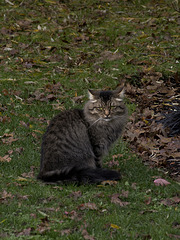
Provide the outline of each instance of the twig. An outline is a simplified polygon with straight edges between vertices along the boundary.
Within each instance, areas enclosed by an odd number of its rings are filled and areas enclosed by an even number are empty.
[[[10,2],[9,0],[5,0],[5,2],[13,6],[14,6],[14,3]]]

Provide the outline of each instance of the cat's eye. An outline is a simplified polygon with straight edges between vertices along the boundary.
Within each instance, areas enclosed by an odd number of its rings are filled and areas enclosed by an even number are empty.
[[[102,111],[104,109],[101,107],[92,107],[94,108],[89,108],[89,111],[94,111],[95,110]]]
[[[93,107],[96,109],[100,111],[104,110],[103,109],[102,107]]]
[[[111,106],[111,109],[116,110],[118,109],[118,106]]]

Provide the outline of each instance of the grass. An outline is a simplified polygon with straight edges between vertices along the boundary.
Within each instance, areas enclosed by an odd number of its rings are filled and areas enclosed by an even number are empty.
[[[178,19],[179,13],[169,1],[155,1],[153,6],[150,1],[122,1],[120,5],[119,1],[107,1],[89,0],[85,2],[81,1],[65,1],[61,3],[55,0],[37,1],[26,1],[14,0],[11,4],[5,1],[1,3],[2,16],[0,21],[2,37],[0,44],[0,100],[0,189],[0,227],[2,239],[102,239],[174,239],[178,234],[179,218],[179,212],[176,202],[172,200],[167,203],[167,199],[173,199],[177,194],[179,185],[159,170],[146,167],[128,148],[128,144],[120,140],[105,159],[105,166],[117,155],[118,166],[113,166],[121,170],[122,180],[116,185],[64,186],[45,185],[35,179],[39,169],[40,150],[41,138],[50,119],[63,109],[81,107],[87,98],[86,93],[88,88],[115,88],[122,80],[127,78],[132,84],[142,84],[140,77],[142,71],[153,71],[162,72],[163,76],[174,76],[179,70],[179,53],[177,49],[179,44],[178,25]],[[170,186],[155,186],[153,180],[159,176],[170,181]],[[112,198],[113,194],[120,194],[121,203],[113,203]],[[130,113],[135,110],[135,106],[126,99]],[[9,162],[1,160],[5,156],[9,157]],[[80,101],[76,100],[76,96],[82,96]]]

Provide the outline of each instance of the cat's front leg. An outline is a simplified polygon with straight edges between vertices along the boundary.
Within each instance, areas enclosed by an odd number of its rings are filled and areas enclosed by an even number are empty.
[[[100,168],[102,167],[102,156],[106,154],[107,152],[107,150],[104,144],[98,144],[100,145],[96,145],[94,148],[94,150],[96,165],[99,169]]]
[[[95,156],[96,166],[98,168],[102,168],[102,162],[101,158],[96,158]]]

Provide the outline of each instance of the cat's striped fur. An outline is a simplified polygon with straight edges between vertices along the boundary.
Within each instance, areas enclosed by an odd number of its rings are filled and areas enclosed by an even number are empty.
[[[107,180],[120,180],[120,174],[115,171],[101,168],[102,166],[101,160],[104,155],[107,154],[110,147],[121,135],[127,120],[127,109],[123,102],[123,88],[113,91],[105,91],[89,90],[89,100],[85,105],[84,110],[75,109],[62,112],[51,120],[46,132],[43,137],[41,151],[41,161],[40,172],[37,178],[47,182],[56,182],[60,181],[84,183],[98,183]]]

